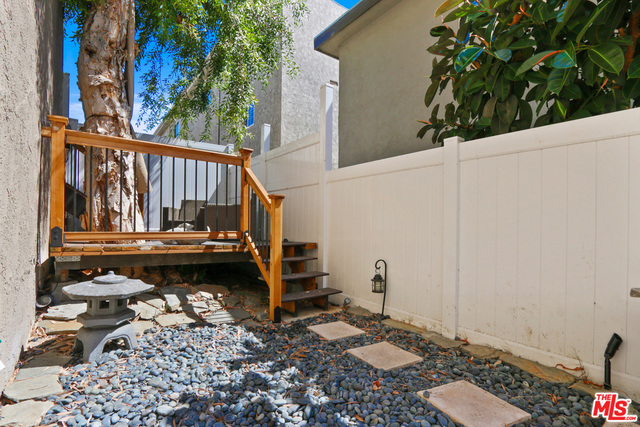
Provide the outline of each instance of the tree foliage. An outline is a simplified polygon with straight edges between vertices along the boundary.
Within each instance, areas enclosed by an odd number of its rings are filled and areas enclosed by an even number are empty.
[[[439,143],[451,136],[473,139],[630,108],[640,101],[640,57],[635,49],[640,32],[640,0],[483,0],[477,1],[447,0],[436,10],[436,16],[443,15],[443,25],[431,28],[431,35],[439,39],[427,50],[434,55],[431,82],[425,96],[425,103],[428,108],[437,93],[441,93],[450,85],[454,101],[445,105],[442,117],[439,104],[432,109],[431,116],[417,134],[421,139],[429,130],[433,130],[432,142]],[[453,21],[459,21],[457,30],[450,25]]]
[[[266,85],[269,78],[278,66],[285,66],[290,73],[295,73],[291,22],[297,23],[305,11],[304,0],[135,0],[136,39],[137,47],[136,68],[145,70],[141,77],[144,87],[141,97],[144,121],[150,126],[156,125],[164,118],[170,121],[180,120],[183,126],[204,113],[206,123],[205,136],[209,136],[212,119],[217,117],[230,136],[240,143],[246,134],[245,122],[248,108],[255,100],[253,82],[261,82]],[[80,38],[83,26],[91,8],[97,4],[108,0],[62,0],[65,8],[65,19],[76,23],[79,29],[74,37]],[[214,89],[224,94],[221,99],[211,94]]]

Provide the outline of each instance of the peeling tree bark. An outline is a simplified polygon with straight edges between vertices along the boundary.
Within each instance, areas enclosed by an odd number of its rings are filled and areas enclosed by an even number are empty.
[[[133,0],[107,0],[103,2],[96,2],[84,23],[77,66],[78,70],[78,81],[85,118],[84,130],[93,133],[128,138],[132,138],[130,123],[130,108],[128,104],[125,87],[124,69],[126,58],[128,12]],[[93,231],[135,231],[144,231],[144,225],[141,210],[136,201],[134,153],[108,150],[94,148],[92,152],[93,164],[90,172],[93,188],[88,203],[91,203],[92,218],[90,218]],[[90,186],[87,184],[85,189],[88,195]]]

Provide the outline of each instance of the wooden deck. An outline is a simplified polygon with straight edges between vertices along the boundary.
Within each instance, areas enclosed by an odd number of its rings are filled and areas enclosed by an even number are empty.
[[[239,241],[206,241],[199,244],[169,244],[157,241],[147,241],[142,243],[127,244],[71,243],[66,243],[63,247],[51,248],[50,253],[53,258],[56,272],[63,270],[74,270],[92,268],[109,268],[168,265],[185,265],[232,262],[246,262],[253,259],[245,244]]]
[[[55,271],[100,267],[104,268],[232,262],[255,260],[270,289],[270,318],[276,320],[275,314],[280,312],[283,287],[281,279],[283,243],[282,232],[282,195],[268,193],[251,170],[251,149],[240,149],[238,154],[224,154],[203,150],[68,130],[68,118],[48,115],[52,127],[42,127],[42,136],[51,139],[50,256],[54,259]],[[90,149],[106,150],[104,169],[108,169],[108,152],[133,152],[168,158],[179,159],[184,166],[184,184],[182,199],[186,200],[186,161],[195,161],[195,205],[198,201],[197,172],[198,161],[204,165],[208,175],[209,163],[240,168],[240,183],[236,174],[236,197],[239,201],[239,220],[232,230],[212,231],[152,231],[148,215],[145,222],[146,230],[123,231],[122,220],[119,228],[105,222],[101,229],[92,229],[91,220],[84,222],[89,224],[89,231],[75,231],[83,228],[74,224],[77,219],[76,200],[73,196],[72,222],[68,230],[66,224],[68,213],[65,207],[65,174],[67,169],[76,175],[78,171],[78,162],[67,159],[79,150],[85,153]],[[87,200],[84,214],[91,218],[92,190],[93,177],[84,182]],[[159,196],[159,209],[173,208],[172,203]],[[213,197],[208,191],[216,191],[215,187],[205,187],[204,199],[206,204]],[[114,183],[120,190],[120,206],[123,198],[122,187],[123,169],[120,165],[120,184]],[[147,180],[146,211],[149,212],[150,187]],[[104,195],[100,200],[107,200],[107,187],[113,184],[104,184]],[[90,162],[87,170],[96,170],[97,166]],[[221,185],[218,180],[216,167],[216,185]],[[109,211],[104,201],[104,211]],[[162,196],[162,180],[159,191]],[[228,198],[228,187],[224,191]],[[134,210],[137,197],[133,201]]]

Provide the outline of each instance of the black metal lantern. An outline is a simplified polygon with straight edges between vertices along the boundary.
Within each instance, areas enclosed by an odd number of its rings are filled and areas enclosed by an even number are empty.
[[[382,310],[381,314],[384,315],[384,306],[386,298],[386,283],[387,267],[387,263],[383,259],[379,259],[375,264],[375,276],[371,279],[372,285],[372,293],[384,293],[383,299]],[[379,264],[380,262],[384,263],[385,270],[384,273],[384,278],[380,273],[380,269]]]

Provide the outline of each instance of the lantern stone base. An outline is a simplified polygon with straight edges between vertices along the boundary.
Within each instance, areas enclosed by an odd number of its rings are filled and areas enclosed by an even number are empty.
[[[83,360],[90,363],[96,361],[102,353],[105,345],[107,342],[121,338],[123,339],[129,349],[133,349],[137,348],[137,342],[134,328],[132,324],[128,322],[116,328],[110,328],[94,329],[83,327],[77,333],[74,351],[83,351]]]

